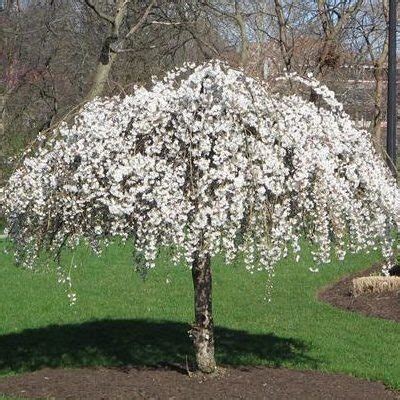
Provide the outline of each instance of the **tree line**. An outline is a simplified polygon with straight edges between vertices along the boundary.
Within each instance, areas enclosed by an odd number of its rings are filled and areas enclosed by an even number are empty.
[[[387,30],[388,0],[128,0],[6,0],[4,10],[0,12],[1,33],[0,38],[0,111],[1,169],[4,180],[9,166],[8,159],[26,145],[41,131],[48,129],[85,102],[97,96],[130,93],[136,84],[149,85],[153,75],[161,76],[167,71],[187,61],[199,63],[215,58],[224,60],[235,67],[241,67],[249,74],[266,79],[279,90],[298,90],[292,87],[279,87],[272,78],[284,72],[311,73],[336,92],[350,114],[356,118],[371,121],[370,127],[378,147],[382,142],[382,123],[385,119],[385,87],[387,56]]]

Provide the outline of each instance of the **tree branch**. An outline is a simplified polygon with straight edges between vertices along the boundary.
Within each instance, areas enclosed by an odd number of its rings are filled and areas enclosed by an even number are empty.
[[[152,8],[156,2],[156,0],[152,0],[147,8],[137,23],[137,24],[133,26],[125,37],[126,38],[127,38],[136,32],[143,24],[146,20]]]
[[[85,4],[91,9],[95,12],[98,17],[114,25],[115,21],[114,18],[98,9],[94,3],[93,4],[92,0],[84,0]]]
[[[182,22],[175,22],[159,21],[153,21],[150,23],[157,25],[163,25],[174,26],[183,25],[186,23]]]

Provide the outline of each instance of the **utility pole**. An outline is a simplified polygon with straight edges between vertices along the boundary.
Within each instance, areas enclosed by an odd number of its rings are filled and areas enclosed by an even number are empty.
[[[397,78],[396,74],[397,70],[396,61],[397,63],[396,46],[396,35],[397,13],[397,0],[389,0],[389,17],[388,32],[389,42],[388,65],[388,88],[387,111],[387,149],[388,163],[391,170],[396,176],[396,139],[397,131],[396,127],[397,119],[396,107],[397,97],[397,86],[396,82]]]

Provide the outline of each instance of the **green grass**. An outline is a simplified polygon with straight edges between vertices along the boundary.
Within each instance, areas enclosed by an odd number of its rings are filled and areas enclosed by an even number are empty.
[[[71,308],[61,286],[56,283],[54,273],[34,273],[13,267],[11,255],[0,254],[0,274],[1,290],[0,313],[0,375],[15,374],[44,367],[71,367],[95,365],[153,365],[164,361],[183,362],[194,359],[187,331],[192,320],[192,285],[189,269],[171,266],[166,256],[161,256],[156,269],[143,281],[132,269],[130,260],[131,248],[113,245],[100,260],[83,248],[74,256],[80,267],[73,272],[74,285],[78,294],[78,304]],[[377,253],[346,257],[345,263],[333,262],[316,274],[307,269],[312,265],[308,254],[297,264],[288,258],[278,266],[271,303],[264,301],[266,279],[263,274],[248,274],[240,263],[226,267],[220,258],[214,259],[214,305],[216,329],[216,356],[219,364],[236,365],[266,365],[344,373],[372,380],[379,380],[394,388],[400,389],[400,348],[398,344],[400,327],[398,323],[367,317],[334,308],[315,299],[317,290],[341,276],[369,266],[380,258]]]

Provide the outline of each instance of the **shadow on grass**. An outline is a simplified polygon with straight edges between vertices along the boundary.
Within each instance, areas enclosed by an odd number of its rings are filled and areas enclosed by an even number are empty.
[[[17,333],[0,336],[0,373],[32,371],[45,367],[120,366],[124,365],[141,366],[153,366],[167,362],[183,363],[188,359],[191,363],[194,357],[190,340],[187,334],[189,328],[186,324],[168,321],[138,320],[114,320],[110,319],[71,325],[53,325],[38,329],[30,329]],[[279,367],[283,362],[288,360],[292,363],[301,363],[316,366],[316,361],[306,356],[307,347],[303,342],[288,338],[282,338],[269,334],[255,334],[224,328],[216,328],[216,355],[218,363],[228,365],[266,364]]]

